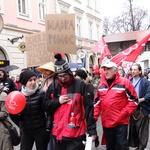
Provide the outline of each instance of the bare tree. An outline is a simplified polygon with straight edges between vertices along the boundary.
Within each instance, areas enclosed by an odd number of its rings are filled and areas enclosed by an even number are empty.
[[[115,17],[112,19],[105,17],[103,23],[104,30],[104,34],[106,34],[113,33],[111,34],[118,33],[127,32],[132,31],[143,30],[147,29],[149,25],[147,21],[144,21],[148,18],[147,11],[142,9],[143,8],[138,7],[133,5],[133,1],[135,0],[127,0],[128,3],[124,4],[124,10],[119,16]]]

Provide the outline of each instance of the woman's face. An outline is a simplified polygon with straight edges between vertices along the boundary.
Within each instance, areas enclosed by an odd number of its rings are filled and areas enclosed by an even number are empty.
[[[26,87],[30,89],[34,89],[36,87],[36,83],[37,77],[36,76],[32,76],[28,81],[26,85]]]
[[[49,70],[44,69],[43,74],[43,75],[45,78],[51,75],[53,72]]]

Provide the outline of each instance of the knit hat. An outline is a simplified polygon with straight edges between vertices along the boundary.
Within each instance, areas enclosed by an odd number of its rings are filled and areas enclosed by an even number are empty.
[[[36,75],[33,71],[29,70],[27,70],[23,71],[20,75],[20,80],[21,84],[25,86],[28,81],[32,76],[36,76]]]
[[[57,53],[59,54],[57,54],[54,56],[56,59],[54,66],[55,70],[55,73],[59,73],[66,72],[68,70],[70,70],[70,68],[67,62],[62,58],[61,54]]]
[[[81,78],[85,80],[87,78],[87,74],[84,70],[80,69],[78,69],[75,74],[75,76],[79,76]]]

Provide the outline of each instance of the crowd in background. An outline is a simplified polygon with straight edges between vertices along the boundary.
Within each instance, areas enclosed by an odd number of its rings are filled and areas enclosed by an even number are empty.
[[[99,68],[98,66],[92,68],[94,72],[90,73],[84,68],[78,68],[73,74],[67,62],[58,55],[55,62],[56,63],[50,62],[36,68],[36,71],[42,74],[38,77],[32,70],[22,70],[20,75],[9,77],[4,70],[0,67],[0,83],[2,91],[7,94],[15,90],[21,91],[26,96],[26,105],[24,109],[21,113],[14,115],[8,113],[6,109],[4,109],[4,96],[0,97],[1,110],[0,114],[3,112],[4,114],[0,116],[0,121],[7,118],[11,127],[11,122],[16,124],[20,128],[21,134],[21,139],[20,150],[31,150],[35,141],[35,143],[37,150],[72,150],[75,146],[79,150],[83,150],[85,146],[82,142],[86,140],[86,134],[90,135],[95,143],[95,147],[99,147],[100,140],[97,134],[96,127],[96,122],[99,115],[102,115],[103,136],[107,149],[108,150],[119,150],[117,149],[128,150],[128,146],[137,147],[137,150],[144,150],[146,147],[148,139],[148,135],[145,138],[140,131],[140,136],[136,131],[129,139],[129,144],[127,144],[127,138],[128,128],[127,124],[130,124],[130,129],[132,128],[131,124],[127,121],[131,115],[132,123],[136,124],[139,123],[137,130],[140,130],[148,134],[149,119],[148,117],[149,111],[146,115],[143,113],[142,117],[135,121],[131,114],[132,114],[136,110],[137,104],[144,112],[147,108],[144,101],[150,100],[150,94],[146,94],[150,91],[149,80],[150,74],[145,68],[143,73],[139,65],[137,68],[130,68],[128,72],[125,72],[123,67],[118,67],[109,62]],[[121,118],[117,119],[115,124],[111,124],[109,116],[108,118],[110,125],[106,122],[107,119],[105,109],[103,105],[106,105],[103,100],[108,98],[113,99],[112,95],[115,93],[115,98],[122,103],[122,107],[116,100],[116,105],[115,109],[126,109]],[[13,150],[13,146],[10,137],[5,136],[6,140],[9,139],[7,143],[3,144],[0,139],[0,150]],[[123,92],[121,95],[121,99],[124,99],[124,103],[120,101],[120,96],[117,92],[123,90],[129,94],[127,98]],[[116,141],[113,139],[120,130],[126,135],[116,137]],[[143,92],[142,97],[139,89],[145,85],[147,87],[142,90]],[[142,130],[143,125],[142,121],[146,122],[147,126],[144,124],[146,130]],[[67,104],[71,101],[78,104],[69,105],[69,108]],[[134,136],[138,137],[136,141],[132,141]],[[136,78],[138,78],[140,82],[134,83]],[[61,122],[65,122],[66,126],[64,127]],[[109,94],[109,98],[108,96],[109,90],[113,92]],[[113,89],[118,87],[118,91]],[[110,106],[107,104],[106,108],[114,105]],[[123,137],[122,141],[118,139]],[[4,93],[0,92],[0,96]],[[140,98],[144,98],[139,102]],[[128,117],[126,121],[124,117]],[[117,133],[113,133],[115,129]],[[66,122],[66,115],[68,121]],[[138,87],[135,87],[137,83]],[[128,99],[130,99],[130,104],[128,100]],[[5,135],[4,131],[2,135]],[[136,90],[137,96],[135,93]],[[11,121],[9,118],[10,115]]]

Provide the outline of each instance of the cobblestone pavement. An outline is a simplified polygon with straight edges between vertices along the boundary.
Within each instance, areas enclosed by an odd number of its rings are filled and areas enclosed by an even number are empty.
[[[99,138],[101,140],[102,133],[102,129],[101,124],[99,121],[97,125]],[[106,150],[106,147],[103,145],[99,145],[96,149],[93,142],[93,145],[92,150]],[[144,150],[150,150],[150,138],[149,136],[149,141],[146,149]],[[20,150],[19,147],[20,146],[16,146],[15,145],[14,150]],[[32,150],[36,150],[35,145]],[[130,148],[130,150],[134,150],[136,148]],[[100,142],[101,142],[101,141],[100,140]]]

